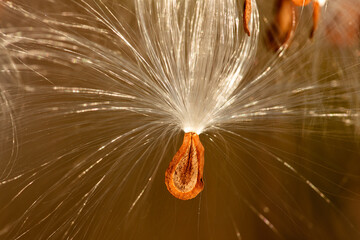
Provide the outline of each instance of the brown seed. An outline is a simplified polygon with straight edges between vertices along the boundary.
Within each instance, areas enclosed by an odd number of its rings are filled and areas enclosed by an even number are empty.
[[[284,0],[286,1],[283,0],[280,5],[276,18],[278,25],[279,32],[279,36],[278,36],[280,40],[282,45],[289,44],[290,44],[291,41],[296,27],[296,14],[294,6],[290,1]]]
[[[278,0],[277,2],[275,20],[271,28],[268,33],[268,39],[269,47],[277,51],[280,47],[285,46],[289,46],[293,38],[293,37],[297,22],[296,10],[292,0]]]
[[[310,34],[310,38],[313,38],[315,32],[318,26],[318,24],[320,16],[320,9],[321,9],[318,1],[314,1],[313,4],[313,26]]]
[[[248,26],[250,21],[251,15],[251,0],[245,0],[244,6],[243,21],[243,25],[245,33],[249,36],[250,36],[250,31]]]
[[[195,197],[203,190],[204,186],[203,180],[204,158],[204,148],[200,141],[198,134],[191,132],[185,133],[183,143],[182,145],[171,161],[169,166],[165,173],[165,183],[169,192],[174,196],[179,199],[183,200],[187,200],[191,199]]]

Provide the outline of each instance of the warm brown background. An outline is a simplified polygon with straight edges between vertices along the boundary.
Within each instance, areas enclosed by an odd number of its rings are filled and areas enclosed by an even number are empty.
[[[19,179],[0,185],[0,239],[12,239],[25,233],[20,239],[61,239],[67,236],[77,239],[353,239],[359,238],[360,220],[360,173],[358,137],[354,124],[347,125],[340,121],[298,117],[280,122],[268,122],[265,118],[258,129],[235,130],[230,126],[225,127],[256,143],[251,144],[243,139],[224,132],[207,132],[199,136],[205,148],[205,189],[199,197],[190,201],[181,201],[174,198],[168,193],[164,184],[164,173],[170,160],[181,144],[183,132],[178,131],[175,139],[166,140],[169,135],[161,137],[161,128],[148,137],[144,131],[109,155],[103,162],[80,179],[78,175],[103,155],[97,148],[115,137],[143,124],[141,116],[122,112],[93,112],[82,114],[63,114],[79,104],[112,99],[103,98],[95,99],[90,96],[60,93],[55,93],[49,89],[54,85],[93,88],[116,91],[109,82],[101,81],[101,75],[81,64],[61,68],[55,64],[33,59],[24,59],[31,66],[40,66],[39,72],[51,79],[52,84],[25,68],[14,72],[3,73],[2,87],[11,105],[16,131],[16,143],[12,144],[13,129],[6,106],[2,116],[0,167],[6,170],[0,180],[5,181],[22,174]],[[309,82],[326,77],[347,82],[338,91],[350,91],[342,106],[353,111],[357,106],[352,100],[351,95],[360,88],[346,87],[356,81],[358,72],[354,66],[353,55],[358,46],[340,50],[333,45],[334,52],[341,52],[330,57],[322,53],[331,51],[326,50],[313,53],[307,49],[308,57],[304,56],[304,70],[295,62],[288,62],[285,67],[279,66],[278,81],[296,81],[303,81],[304,76]],[[85,12],[68,0],[58,1],[54,4],[49,1],[19,1],[28,11],[44,13],[60,21],[67,19],[58,13],[73,12],[87,16]],[[0,26],[7,29],[31,26],[37,31],[46,25],[25,19],[16,13],[1,8]],[[137,31],[135,17],[129,11],[133,11],[133,3],[122,3],[130,10],[125,12],[116,1],[104,1],[119,17]],[[263,21],[271,22],[273,2],[259,1]],[[78,34],[111,49],[122,49],[94,35],[79,30]],[[273,53],[267,49],[264,40],[259,47],[258,65]],[[318,187],[332,202],[328,203],[305,183],[306,179]],[[298,174],[291,171],[266,152],[271,151],[294,167]],[[150,152],[145,152],[146,157],[140,158],[146,148],[140,145],[148,140],[155,143]],[[303,30],[311,20],[309,12],[304,11]],[[303,43],[312,44],[303,37],[294,44],[294,48]],[[102,176],[106,176],[99,187],[91,191]],[[38,90],[33,92],[24,90],[22,86],[30,86]],[[312,54],[318,54],[320,61],[311,61]],[[30,43],[19,46],[28,49],[32,47]],[[343,61],[341,53],[351,60]],[[250,75],[256,75],[257,64]],[[329,91],[328,98],[338,93]],[[16,150],[15,155],[10,151],[14,145]],[[90,17],[78,21],[92,21]],[[348,74],[339,74],[346,68]],[[54,111],[54,106],[64,110]],[[125,160],[114,165],[120,158]],[[3,53],[3,62],[8,63]],[[136,159],[142,160],[134,166]],[[8,163],[13,164],[10,172]],[[317,68],[315,76],[312,68]],[[319,107],[328,107],[319,103]]]

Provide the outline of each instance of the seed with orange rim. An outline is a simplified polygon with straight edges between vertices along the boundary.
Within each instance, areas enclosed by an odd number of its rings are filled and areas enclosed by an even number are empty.
[[[245,33],[249,36],[250,36],[249,21],[250,23],[251,13],[251,0],[245,0],[244,5],[243,21],[243,25]]]
[[[171,161],[168,168],[165,173],[165,183],[169,192],[174,196],[179,199],[183,200],[187,200],[191,199],[195,197],[203,190],[204,186],[203,180],[204,158],[204,148],[200,141],[198,134],[192,132],[188,132],[190,133],[185,133],[183,143],[182,145]]]
[[[297,18],[298,13],[297,12],[296,6],[300,6],[304,7],[312,2],[313,8],[313,25],[310,34],[310,38],[313,38],[316,30],[318,26],[321,10],[321,6],[319,0],[278,0],[277,5],[275,22],[269,32],[269,42],[271,47],[277,50],[282,46],[288,46],[291,42],[294,34],[298,19]]]

